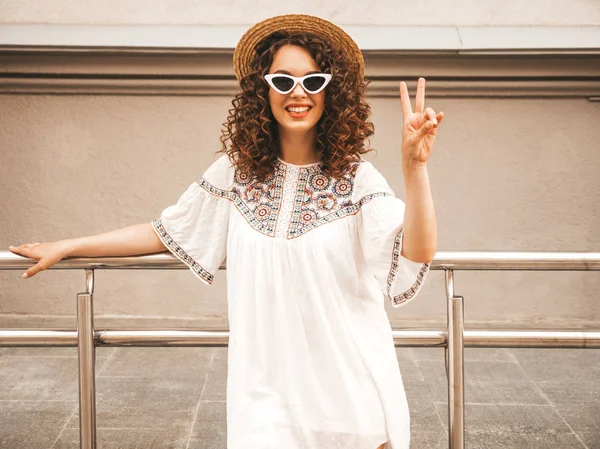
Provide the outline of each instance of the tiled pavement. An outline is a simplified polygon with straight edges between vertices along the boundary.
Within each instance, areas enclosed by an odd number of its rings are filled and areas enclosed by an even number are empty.
[[[483,448],[600,449],[600,350],[522,349],[480,349],[466,348],[465,353],[466,401],[466,447],[470,449]],[[225,412],[226,348],[102,348],[97,349],[97,447],[105,449],[179,448],[226,449]],[[67,449],[79,447],[76,348],[0,348],[0,449]],[[398,348],[397,352],[411,411],[412,449],[447,448],[446,380],[442,349],[420,348]]]

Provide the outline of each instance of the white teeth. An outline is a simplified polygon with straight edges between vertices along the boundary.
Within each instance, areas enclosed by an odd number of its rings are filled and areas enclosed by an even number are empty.
[[[289,107],[285,109],[289,110],[287,111],[299,113],[308,111],[311,108],[307,107],[302,107],[304,108],[296,107]]]

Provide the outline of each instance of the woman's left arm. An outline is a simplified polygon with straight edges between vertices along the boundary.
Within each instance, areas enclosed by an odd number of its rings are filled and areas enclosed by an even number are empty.
[[[437,250],[437,225],[433,201],[430,189],[430,184],[426,166],[420,167],[403,167],[406,194],[401,255],[410,260],[417,262],[431,262]]]
[[[425,90],[425,79],[421,77],[418,81],[414,113],[412,109],[406,83],[400,82],[400,92],[403,114],[402,145],[402,166],[406,192],[401,255],[410,260],[417,262],[431,262],[437,250],[437,224],[426,163],[432,151],[438,128],[444,116],[443,111],[438,114],[430,107],[425,108],[424,104]]]

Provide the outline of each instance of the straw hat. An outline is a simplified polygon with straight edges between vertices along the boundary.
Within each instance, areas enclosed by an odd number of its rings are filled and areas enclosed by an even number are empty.
[[[238,83],[249,72],[256,45],[262,40],[271,34],[278,31],[297,32],[307,32],[322,38],[341,50],[346,59],[357,64],[361,78],[364,77],[364,61],[361,51],[353,39],[339,27],[331,22],[315,16],[300,14],[288,14],[268,18],[252,26],[242,37],[235,48],[233,58],[233,65]]]

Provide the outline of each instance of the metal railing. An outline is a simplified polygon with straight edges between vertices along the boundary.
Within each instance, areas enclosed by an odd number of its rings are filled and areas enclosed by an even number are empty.
[[[600,348],[600,331],[484,330],[464,330],[464,297],[454,295],[454,270],[535,270],[558,271],[600,271],[600,252],[521,252],[487,251],[482,252],[438,252],[431,266],[431,270],[444,270],[447,302],[447,330],[393,330],[393,336],[396,346],[415,346],[444,347],[448,382],[448,400],[449,448],[464,449],[464,347]],[[37,330],[23,329],[0,330],[0,347],[47,347],[78,346],[79,370],[80,444],[82,449],[94,449],[96,445],[95,402],[95,347],[103,346],[228,346],[229,331],[188,330],[94,329],[93,309],[94,269],[189,269],[169,252],[135,257],[85,258],[64,259],[49,269],[86,269],[86,292],[77,294],[77,329],[69,331],[58,329]],[[0,270],[23,270],[32,266],[36,261],[5,251],[0,251]]]

